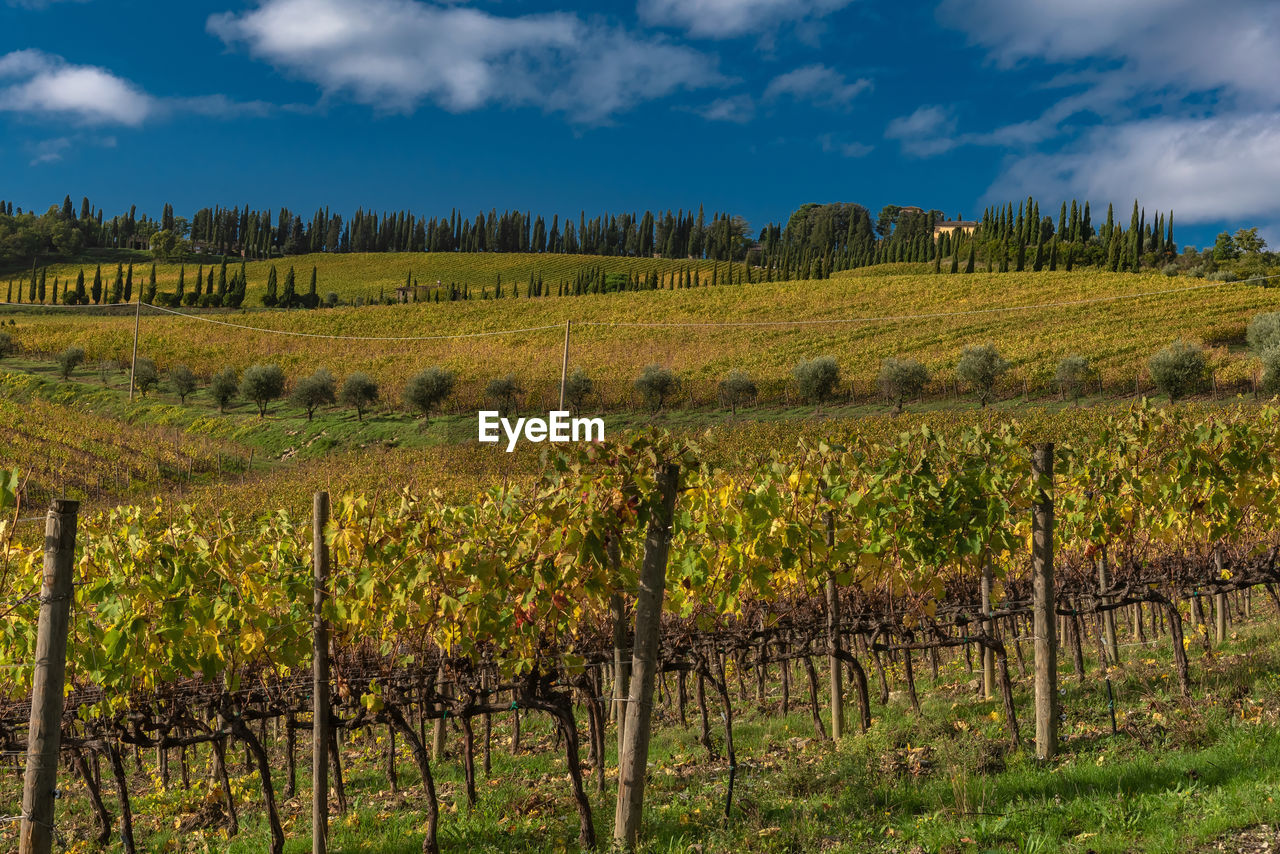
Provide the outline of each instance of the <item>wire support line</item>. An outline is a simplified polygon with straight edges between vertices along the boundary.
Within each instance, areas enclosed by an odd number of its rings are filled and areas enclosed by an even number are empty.
[[[739,328],[803,326],[881,323],[952,318],[1092,305],[1195,292],[1223,287],[1232,284],[1244,284],[1280,278],[1278,274],[1233,282],[1219,281],[1193,286],[1088,298],[1076,300],[940,312],[837,318],[787,319],[752,321],[687,321],[679,322],[637,321],[576,321],[574,325],[607,328]],[[43,308],[75,308],[146,307],[169,315],[211,324],[266,334],[339,341],[403,342],[467,339],[519,334],[564,329],[563,323],[480,332],[422,336],[353,336],[274,329],[225,321],[188,313],[149,303],[116,303],[100,305],[44,305],[25,303],[0,302],[0,306]]]
[[[974,316],[1096,304],[1200,291],[1238,283],[1226,281],[1181,288],[1088,298],[1080,300],[1007,306],[946,312],[842,318],[748,321],[632,322],[622,321],[576,321],[574,326],[665,328],[761,327],[872,323],[938,319],[953,317]]]
[[[177,311],[156,305],[144,304],[149,308],[172,315],[202,322],[269,334],[332,340],[361,341],[404,342],[439,340],[450,340],[488,337],[551,330],[562,330],[565,326],[561,323],[532,327],[446,335],[416,336],[348,336],[273,329],[223,321]]]

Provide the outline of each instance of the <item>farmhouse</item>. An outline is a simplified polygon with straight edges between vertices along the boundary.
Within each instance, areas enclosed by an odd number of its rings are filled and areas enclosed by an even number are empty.
[[[973,232],[980,224],[976,221],[954,220],[948,220],[935,223],[934,227],[933,236],[935,240],[941,237],[944,233],[949,234],[956,231]]]

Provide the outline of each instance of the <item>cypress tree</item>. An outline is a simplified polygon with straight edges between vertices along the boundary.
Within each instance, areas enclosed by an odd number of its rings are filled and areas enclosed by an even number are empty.
[[[278,276],[276,267],[273,263],[269,269],[268,276],[263,302],[264,306],[269,307],[275,307],[278,302],[277,290],[278,282]]]
[[[36,298],[38,287],[38,275],[35,262],[33,259],[33,264],[28,293],[28,302],[34,303]]]
[[[1074,251],[1074,243],[1069,243],[1066,248],[1065,269],[1068,272],[1072,271],[1073,267]]]
[[[958,258],[958,254],[952,253],[951,259],[949,273],[954,274],[958,272],[959,267]]]
[[[227,286],[227,259],[225,254],[222,259],[219,275],[217,289],[217,295],[220,299],[226,294]]]
[[[175,294],[177,303],[181,304],[185,295],[185,263],[180,266],[180,274]]]
[[[314,264],[310,279],[308,295],[307,299],[309,308],[316,308],[319,304],[319,299],[317,291],[317,268]]]
[[[934,257],[934,264],[933,271],[936,275],[941,273],[941,253],[937,253]]]
[[[284,285],[279,298],[279,305],[287,309],[292,308],[296,300],[295,277],[295,273],[294,269],[291,265],[286,275]]]
[[[99,264],[96,270],[92,286],[91,295],[93,304],[100,304],[103,292],[101,272],[101,265]]]
[[[197,266],[197,281],[195,285],[194,292],[195,301],[198,302],[204,290],[203,285],[204,277],[202,264]]]
[[[42,268],[37,294],[38,300],[41,304],[44,304],[46,299],[46,290],[47,268]]]
[[[123,296],[126,303],[132,301],[133,281],[133,263],[130,263],[127,270]]]
[[[964,272],[968,274],[971,274],[975,272],[975,265],[976,255],[975,242],[971,241],[969,245],[969,251],[966,266]]]
[[[1039,272],[1043,269],[1044,259],[1043,243],[1041,240],[1037,240],[1035,247],[1035,253],[1033,263],[1033,272]]]
[[[154,262],[151,267],[148,285],[144,297],[143,301],[149,304],[153,303],[157,292],[157,272],[156,265]]]
[[[1048,271],[1056,271],[1057,267],[1058,253],[1058,238],[1056,235],[1051,241],[1050,247],[1049,264]]]
[[[82,268],[78,273],[75,292],[75,304],[83,305],[88,304],[88,296],[86,292],[85,284],[84,272]]]
[[[1015,270],[1021,272],[1025,270],[1026,252],[1026,248],[1024,243],[1019,239],[1016,246],[1015,255]]]
[[[119,303],[123,301],[124,297],[124,278],[123,265],[118,263],[116,277],[112,288],[110,302],[115,303]]]

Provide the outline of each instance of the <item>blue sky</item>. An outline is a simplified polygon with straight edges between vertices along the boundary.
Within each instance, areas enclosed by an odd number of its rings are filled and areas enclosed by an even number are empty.
[[[948,0],[900,4],[847,0],[635,0],[613,3],[385,0],[278,0],[170,3],[141,0],[0,0],[0,197],[31,208],[85,195],[111,212],[133,203],[155,216],[166,201],[185,214],[199,204],[286,206],[306,213],[325,203],[343,214],[359,206],[433,214],[509,207],[556,214],[697,207],[740,213],[757,228],[808,201],[914,204],[972,216],[993,199],[1090,197],[1098,219],[1110,200],[1126,213],[1136,195],[1150,209],[1174,209],[1179,241],[1204,245],[1221,229],[1256,224],[1277,243],[1280,231],[1280,3],[1257,0],[1072,0]]]

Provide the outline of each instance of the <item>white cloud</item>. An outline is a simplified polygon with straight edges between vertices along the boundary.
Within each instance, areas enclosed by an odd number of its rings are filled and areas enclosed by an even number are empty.
[[[334,0],[263,0],[257,8],[241,14],[227,12],[209,17],[206,27],[229,45],[245,45],[250,55],[297,77],[317,84],[328,95],[340,95],[390,112],[410,112],[426,100],[457,113],[491,104],[530,105],[569,115],[573,120],[595,124],[642,101],[722,82],[713,61],[695,50],[658,38],[643,38],[563,12],[503,17],[472,8],[439,6],[413,0],[366,0],[358,4]]]
[[[742,94],[718,99],[694,111],[704,118],[711,121],[724,121],[741,124],[751,121],[755,113],[755,105],[753,100],[749,95]]]
[[[98,67],[70,64],[58,57],[31,49],[12,52],[0,58],[0,111],[39,115],[59,119],[68,119],[86,124],[120,124],[134,126],[142,124],[155,110],[155,100],[130,82]]]
[[[765,89],[763,97],[767,100],[775,100],[782,97],[790,97],[800,101],[806,101],[822,106],[837,108],[847,107],[858,95],[872,86],[870,79],[860,78],[850,82],[840,72],[821,64],[813,64],[795,69],[774,78]]]
[[[949,109],[938,105],[925,105],[918,108],[911,114],[893,119],[886,126],[885,137],[899,141],[904,152],[914,156],[926,157],[944,153],[959,145],[959,140],[955,137],[956,121]]]
[[[1280,5],[1270,0],[1131,0],[1076,0],[1070,3],[1028,3],[1023,0],[942,0],[938,12],[941,22],[968,33],[970,41],[985,48],[996,63],[1006,68],[1029,58],[1055,63],[1098,60],[1119,65],[1108,72],[1159,87],[1171,86],[1194,92],[1222,90],[1245,99],[1268,104],[1280,103],[1280,92],[1274,82],[1280,75]]]
[[[822,18],[849,5],[853,0],[639,0],[638,11],[641,20],[648,24],[680,28],[697,37],[713,39],[733,38],[750,33],[767,32],[782,24],[804,22]]]
[[[60,2],[67,2],[67,0],[6,0],[6,5],[19,8],[36,9],[41,9],[46,8]],[[88,0],[70,0],[70,2],[88,2]]]
[[[824,153],[834,153],[847,158],[861,158],[871,153],[875,148],[870,145],[855,141],[844,141],[838,138],[833,134],[828,133],[817,137]]]
[[[137,127],[152,119],[175,114],[190,114],[221,118],[264,115],[277,108],[264,102],[238,102],[221,95],[185,97],[157,97],[146,92],[132,82],[100,67],[72,64],[60,57],[27,48],[0,56],[0,112],[9,112],[52,121],[66,121],[85,126],[118,125]]]
[[[42,141],[30,146],[29,151],[31,158],[28,164],[32,166],[60,161],[72,144],[71,138],[59,137]]]
[[[989,202],[1031,195],[1051,199],[1076,197],[1115,202],[1125,209],[1137,197],[1148,209],[1175,210],[1178,221],[1192,223],[1259,217],[1280,218],[1280,198],[1274,188],[1280,185],[1280,114],[1254,113],[1250,114],[1188,119],[1168,118],[1141,119],[1114,126],[1099,126],[1061,153],[1027,155],[1013,161],[986,194]]]

